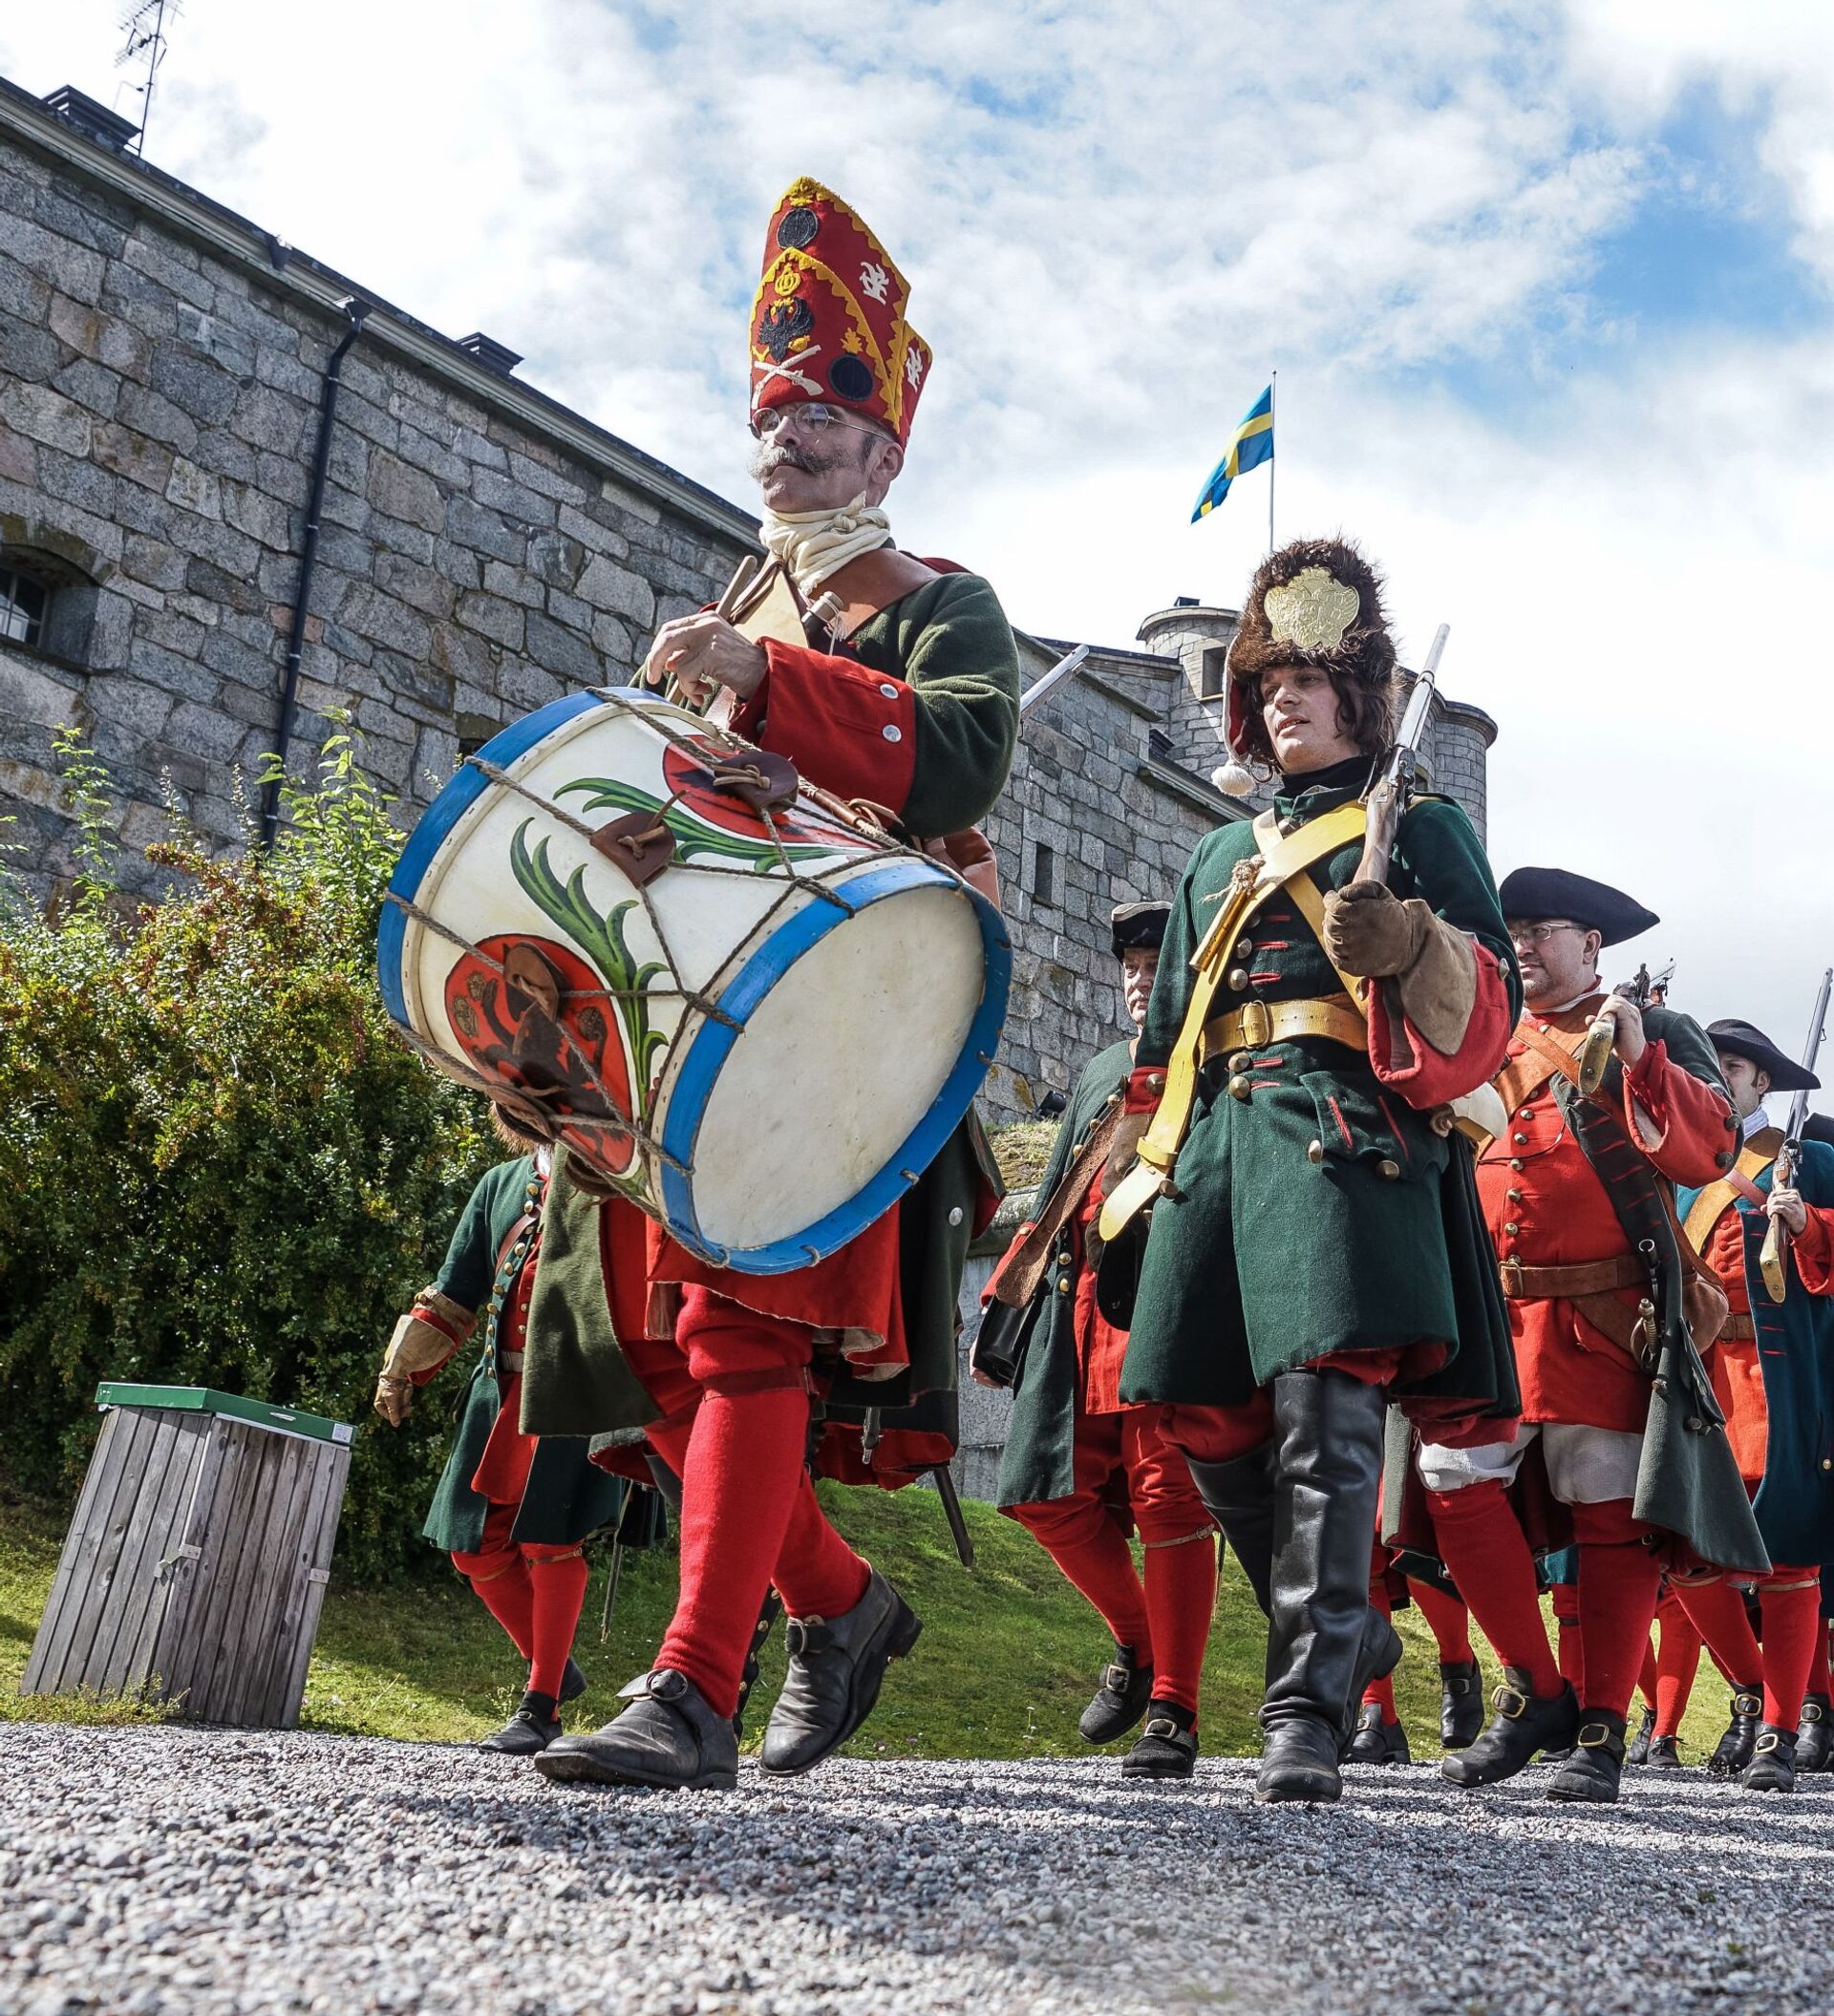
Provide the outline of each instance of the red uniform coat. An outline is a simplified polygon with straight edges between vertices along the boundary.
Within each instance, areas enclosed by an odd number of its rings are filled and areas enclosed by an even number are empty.
[[[1552,1068],[1538,1063],[1524,1029],[1551,1034],[1573,1053],[1605,997],[1596,996],[1547,1019],[1526,1010],[1508,1047],[1508,1065],[1496,1082],[1509,1107],[1509,1128],[1483,1149],[1477,1171],[1484,1220],[1501,1262],[1516,1260],[1525,1267],[1569,1266],[1630,1256],[1631,1249],[1603,1186],[1566,1122],[1551,1090]],[[1525,1421],[1572,1423],[1640,1433],[1647,1422],[1650,1380],[1626,1352],[1566,1299],[1512,1299],[1508,1305]],[[1654,1041],[1624,1077],[1625,1117],[1631,1135],[1658,1172],[1679,1185],[1702,1184],[1721,1175],[1735,1122],[1723,1092],[1671,1062],[1661,1041]],[[1634,1307],[1639,1289],[1617,1289],[1618,1299]],[[1526,1095],[1511,1096],[1526,1081]]]

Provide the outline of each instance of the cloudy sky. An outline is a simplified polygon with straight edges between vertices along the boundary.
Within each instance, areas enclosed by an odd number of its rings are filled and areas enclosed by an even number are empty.
[[[1404,650],[1451,622],[1444,684],[1498,718],[1490,837],[1497,866],[1557,861],[1621,882],[1668,920],[1634,951],[1681,962],[1676,1003],[1702,1017],[1745,1012],[1794,1050],[1834,939],[1828,779],[1834,773],[1834,9],[1822,0],[1321,0],[1166,7],[1149,0],[802,0],[789,8],[572,0],[320,0],[309,9],[186,0],[151,116],[147,157],[451,334],[480,328],[528,354],[521,375],[724,493],[743,499],[744,319],[773,198],[799,172],[836,185],[871,222],[911,281],[913,318],[938,353],[894,517],[901,541],[987,571],[1022,626],[1115,644],[1180,593],[1235,605],[1267,537],[1267,473],[1256,473],[1202,526],[1186,523],[1193,495],[1243,412],[1278,369],[1278,531],[1351,530],[1385,566]],[[35,93],[70,81],[138,117],[138,98],[113,64],[120,0],[0,12],[0,72]]]

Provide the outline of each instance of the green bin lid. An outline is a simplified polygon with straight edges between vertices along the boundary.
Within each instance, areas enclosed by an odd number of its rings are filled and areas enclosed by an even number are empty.
[[[131,1407],[210,1413],[237,1419],[278,1433],[347,1445],[353,1441],[355,1428],[320,1415],[207,1389],[108,1381],[98,1386],[96,1396],[97,1408]]]

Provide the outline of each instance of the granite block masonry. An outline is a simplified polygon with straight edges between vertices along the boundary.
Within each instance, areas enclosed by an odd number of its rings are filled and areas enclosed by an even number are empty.
[[[629,678],[659,624],[714,598],[757,539],[753,516],[585,418],[380,297],[0,80],[0,588],[16,568],[49,590],[48,614],[31,642],[0,633],[0,806],[32,893],[48,897],[75,871],[52,740],[60,723],[77,728],[110,770],[128,886],[157,893],[160,879],[139,851],[165,834],[169,802],[218,848],[241,848],[262,758],[278,744],[278,714],[323,376],[352,295],[372,304],[362,335],[345,360],[307,624],[290,760],[309,766],[336,711],[354,719],[368,764],[412,820],[465,753],[514,719],[567,692]],[[1197,838],[1255,807],[1218,795],[1221,672],[1236,612],[1186,600],[1144,619],[1135,647],[1100,648],[1026,721],[1009,788],[990,820],[1015,952],[1011,1019],[983,1103],[993,1122],[1029,1115],[1124,1024],[1106,918],[1113,903],[1167,894]],[[1488,717],[1443,700],[1436,709],[1427,772],[1482,825]],[[1043,672],[1064,646],[1022,638],[1027,677]]]

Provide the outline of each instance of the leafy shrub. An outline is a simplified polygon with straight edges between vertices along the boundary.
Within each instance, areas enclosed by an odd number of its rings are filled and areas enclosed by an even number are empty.
[[[417,1530],[445,1450],[445,1408],[433,1396],[398,1434],[376,1427],[368,1404],[380,1353],[396,1316],[436,1269],[456,1217],[480,1171],[499,1158],[480,1102],[428,1070],[393,1033],[373,979],[374,925],[401,839],[347,735],[332,735],[310,787],[283,786],[288,820],[272,853],[215,861],[183,831],[149,853],[178,878],[168,901],[134,910],[113,889],[105,776],[66,731],[67,801],[78,822],[76,888],[47,919],[14,893],[0,915],[0,1476],[23,1491],[71,1493],[94,1444],[96,1385],[104,1378],[222,1388],[360,1424],[340,1540],[349,1572],[380,1581],[432,1559]]]

